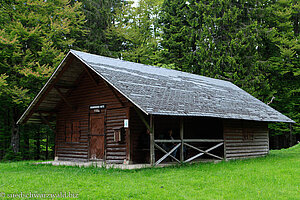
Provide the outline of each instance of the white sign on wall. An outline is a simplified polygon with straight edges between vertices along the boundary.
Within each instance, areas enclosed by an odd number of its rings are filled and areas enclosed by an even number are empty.
[[[124,128],[128,128],[129,127],[129,123],[128,119],[124,119]]]

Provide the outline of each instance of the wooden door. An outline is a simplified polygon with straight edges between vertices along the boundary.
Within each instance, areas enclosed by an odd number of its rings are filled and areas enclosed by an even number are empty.
[[[91,114],[90,117],[90,159],[103,159],[104,157],[104,149],[105,135],[104,131],[105,129],[104,124],[105,126],[104,119],[104,115],[99,113],[100,114]]]

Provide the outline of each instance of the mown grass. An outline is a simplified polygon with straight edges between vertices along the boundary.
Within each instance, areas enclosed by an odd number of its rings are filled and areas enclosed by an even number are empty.
[[[159,168],[135,170],[125,170],[94,168],[94,167],[85,168],[64,166],[34,165],[32,161],[26,162],[0,163],[0,194],[22,193],[54,193],[65,192],[78,193],[78,199],[277,199],[300,199],[300,144],[288,149],[273,151],[267,157],[226,162],[200,164],[163,168]]]

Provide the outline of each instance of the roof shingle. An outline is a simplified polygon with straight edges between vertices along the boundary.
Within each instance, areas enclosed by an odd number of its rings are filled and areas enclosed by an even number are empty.
[[[78,58],[108,82],[116,89],[147,114],[160,115],[193,116],[199,116],[223,118],[276,122],[295,122],[269,106],[265,104],[230,82],[206,77],[174,70],[141,64],[95,55],[73,50],[70,52]]]

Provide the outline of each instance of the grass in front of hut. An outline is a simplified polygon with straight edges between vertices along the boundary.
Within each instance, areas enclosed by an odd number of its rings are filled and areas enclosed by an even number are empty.
[[[13,194],[18,195],[17,200],[22,195],[47,194],[52,195],[63,194],[69,195],[69,192],[73,194],[78,194],[78,199],[278,199],[300,199],[300,143],[292,148],[280,150],[271,151],[267,157],[216,163],[200,163],[196,164],[163,168],[157,168],[134,170],[129,170],[107,169],[91,167],[85,168],[67,166],[33,165],[34,161],[29,161],[6,163],[0,163],[0,198],[4,196],[9,197]],[[32,199],[41,199],[36,197]]]

